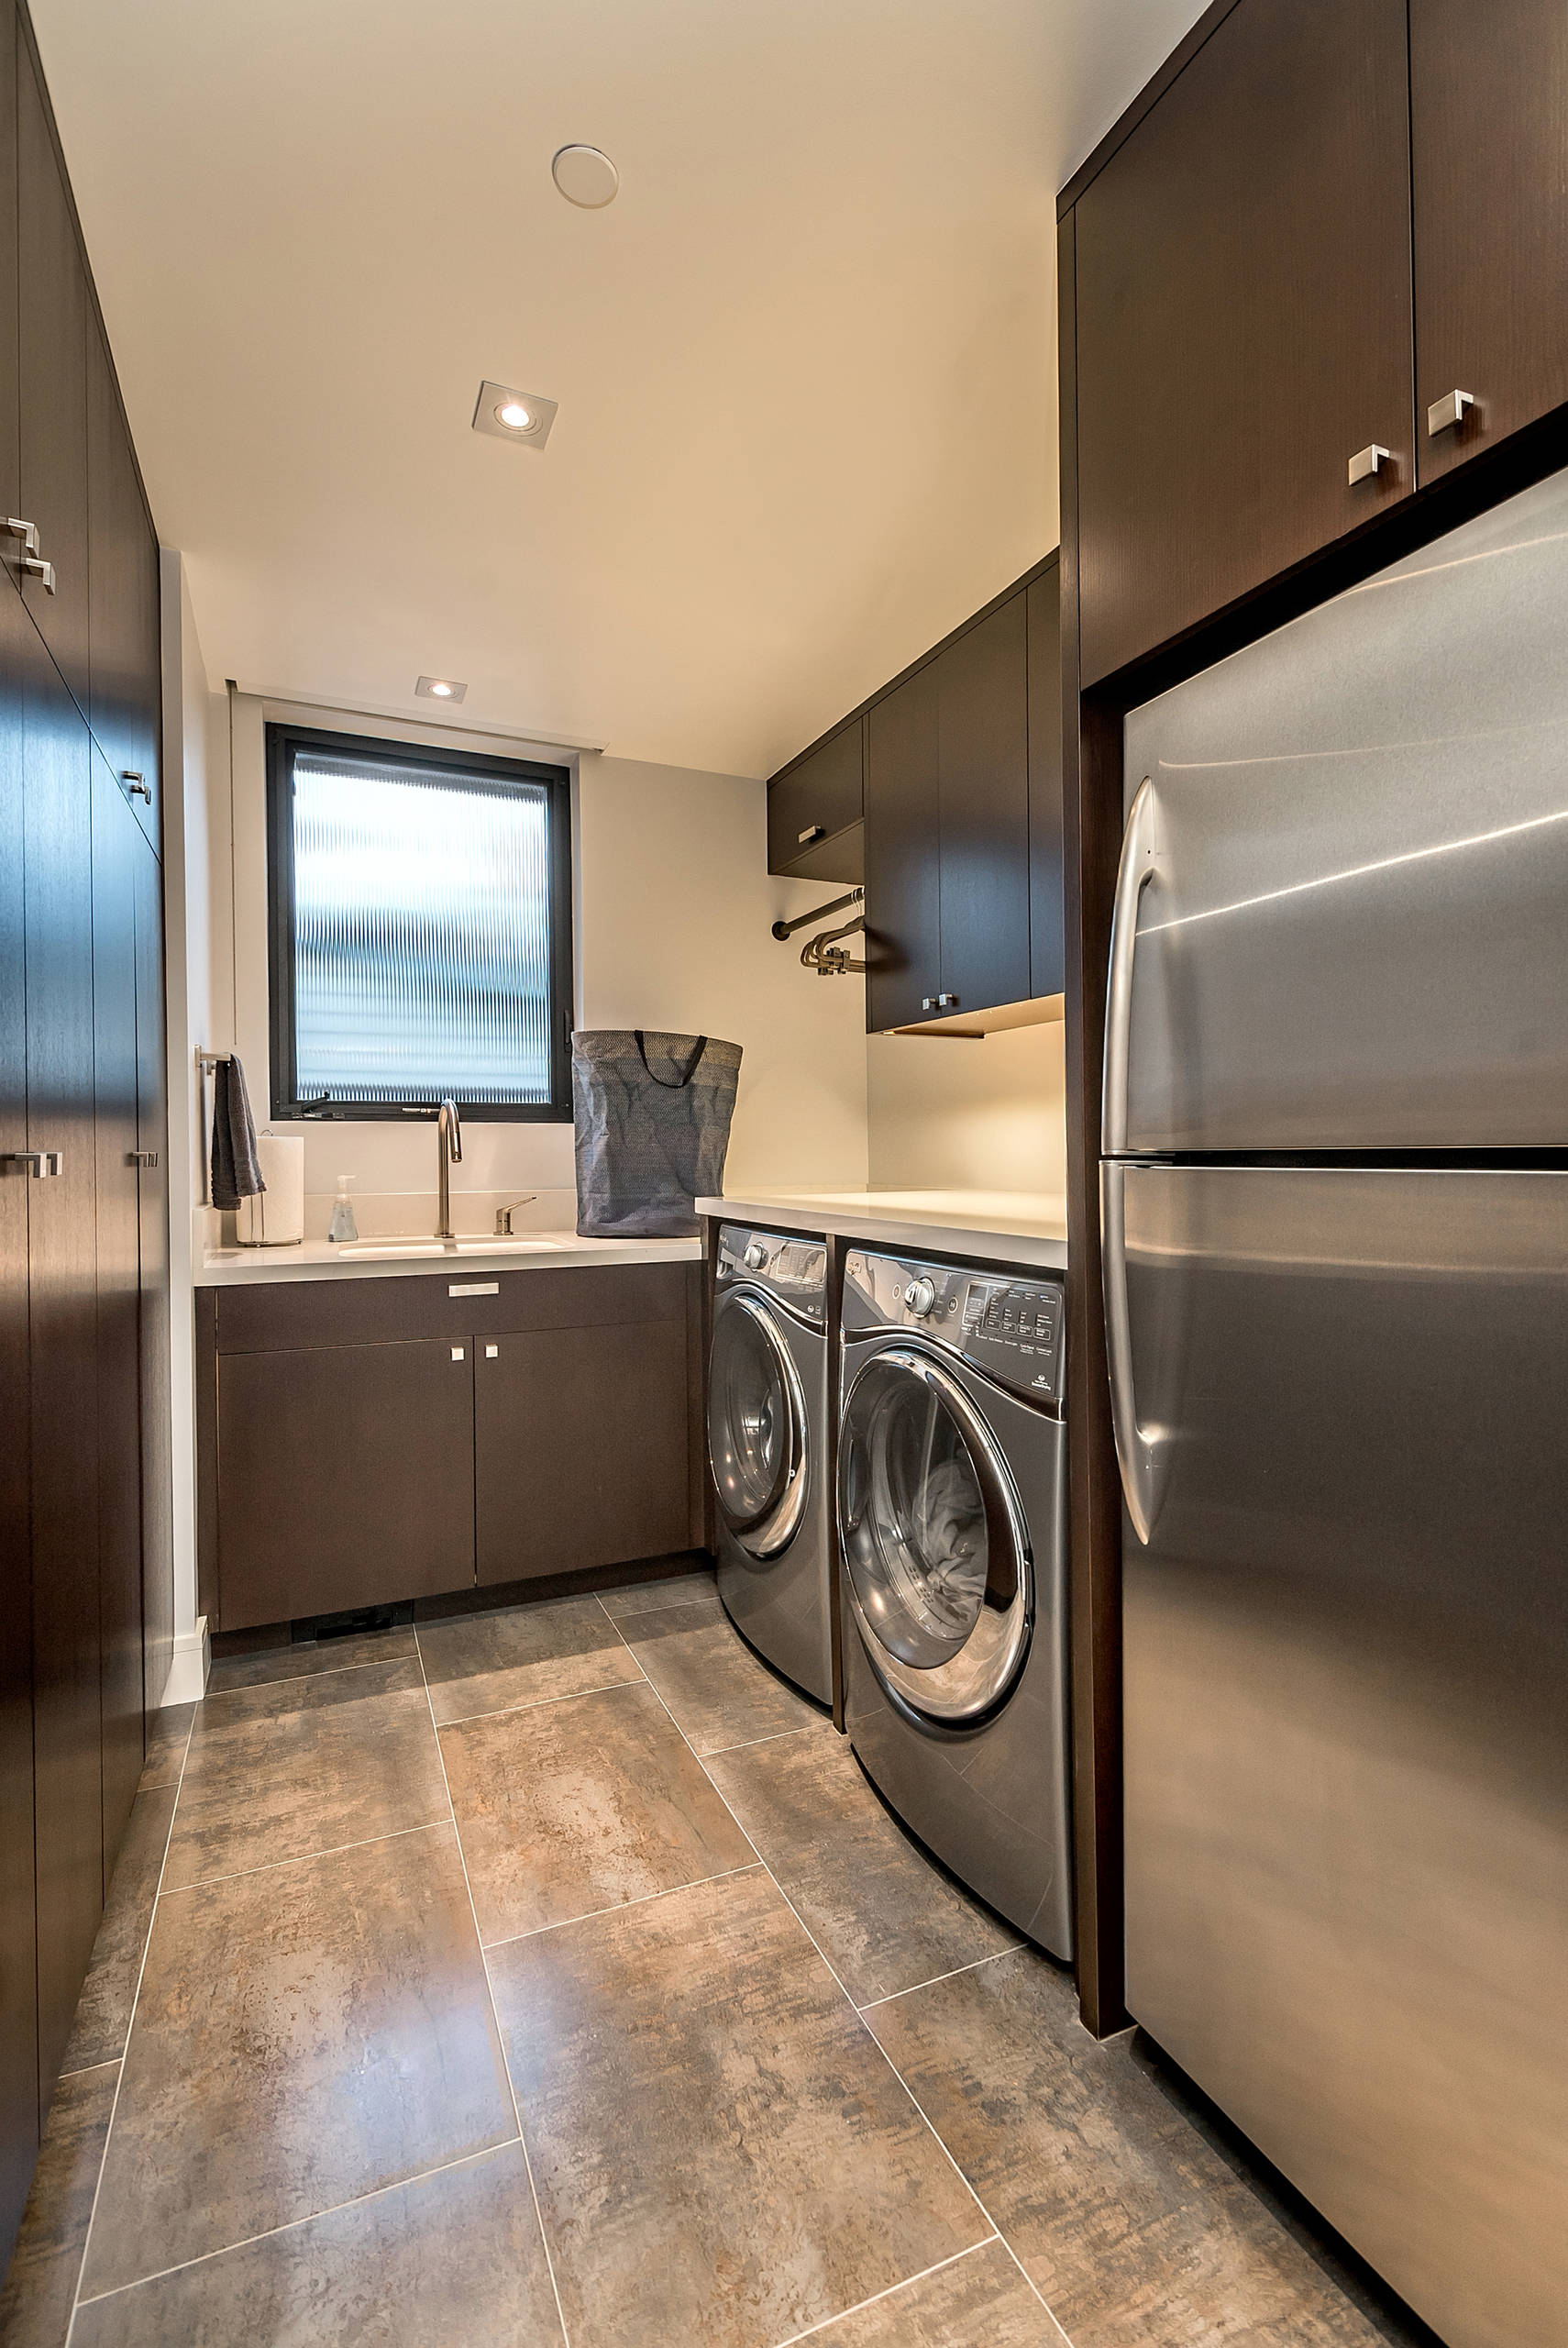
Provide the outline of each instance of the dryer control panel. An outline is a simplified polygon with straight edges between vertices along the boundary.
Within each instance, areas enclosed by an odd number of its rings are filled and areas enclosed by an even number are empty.
[[[766,1290],[807,1318],[821,1324],[825,1313],[826,1242],[797,1235],[771,1233],[724,1224],[720,1230],[716,1278],[721,1287],[742,1281]]]
[[[1063,1286],[1053,1275],[975,1270],[874,1254],[856,1248],[846,1255],[844,1324],[846,1337],[890,1328],[917,1330],[987,1373],[999,1384],[1053,1407],[1060,1403],[1063,1389]]]

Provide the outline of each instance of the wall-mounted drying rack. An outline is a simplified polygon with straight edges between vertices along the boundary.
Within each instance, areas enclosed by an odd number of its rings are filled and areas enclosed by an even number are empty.
[[[865,972],[868,966],[863,959],[853,958],[836,941],[865,928],[863,912],[838,926],[821,931],[807,941],[801,953],[801,965],[823,977]],[[790,921],[778,920],[771,925],[771,936],[782,943],[802,928],[812,927],[831,914],[864,903],[865,890],[858,886]]]

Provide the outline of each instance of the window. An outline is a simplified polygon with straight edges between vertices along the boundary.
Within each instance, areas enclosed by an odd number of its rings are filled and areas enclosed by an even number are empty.
[[[427,1111],[447,1097],[477,1119],[569,1120],[571,983],[569,783],[566,770],[273,725],[268,730],[273,1114],[382,1119]]]

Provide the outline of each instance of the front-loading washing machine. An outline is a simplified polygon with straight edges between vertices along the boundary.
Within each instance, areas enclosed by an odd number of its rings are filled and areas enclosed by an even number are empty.
[[[1066,1462],[1063,1411],[1063,1296],[1060,1277],[955,1267],[854,1248],[845,1257],[837,1483],[845,1725],[862,1766],[895,1812],[955,1875],[1028,1936],[1062,1959],[1073,1955],[1068,1721]]]
[[[717,1501],[718,1594],[736,1627],[773,1667],[820,1702],[832,1703],[834,1691],[830,1521],[826,1468],[831,1375],[827,1325],[827,1246],[823,1239],[724,1225],[719,1233],[708,1379],[708,1456]]]

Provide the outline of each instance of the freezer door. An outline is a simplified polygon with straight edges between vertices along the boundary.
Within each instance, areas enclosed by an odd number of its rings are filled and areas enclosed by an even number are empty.
[[[1134,1152],[1497,1148],[1568,1146],[1568,474],[1559,474],[1137,711],[1124,722],[1126,807],[1151,784],[1129,1005],[1126,1144]]]
[[[1132,1414],[1159,1452],[1147,1542],[1127,1522],[1123,1535],[1128,2004],[1132,2013],[1454,2348],[1557,2348],[1568,2303],[1568,1174],[1131,1168],[1121,1181]]]

